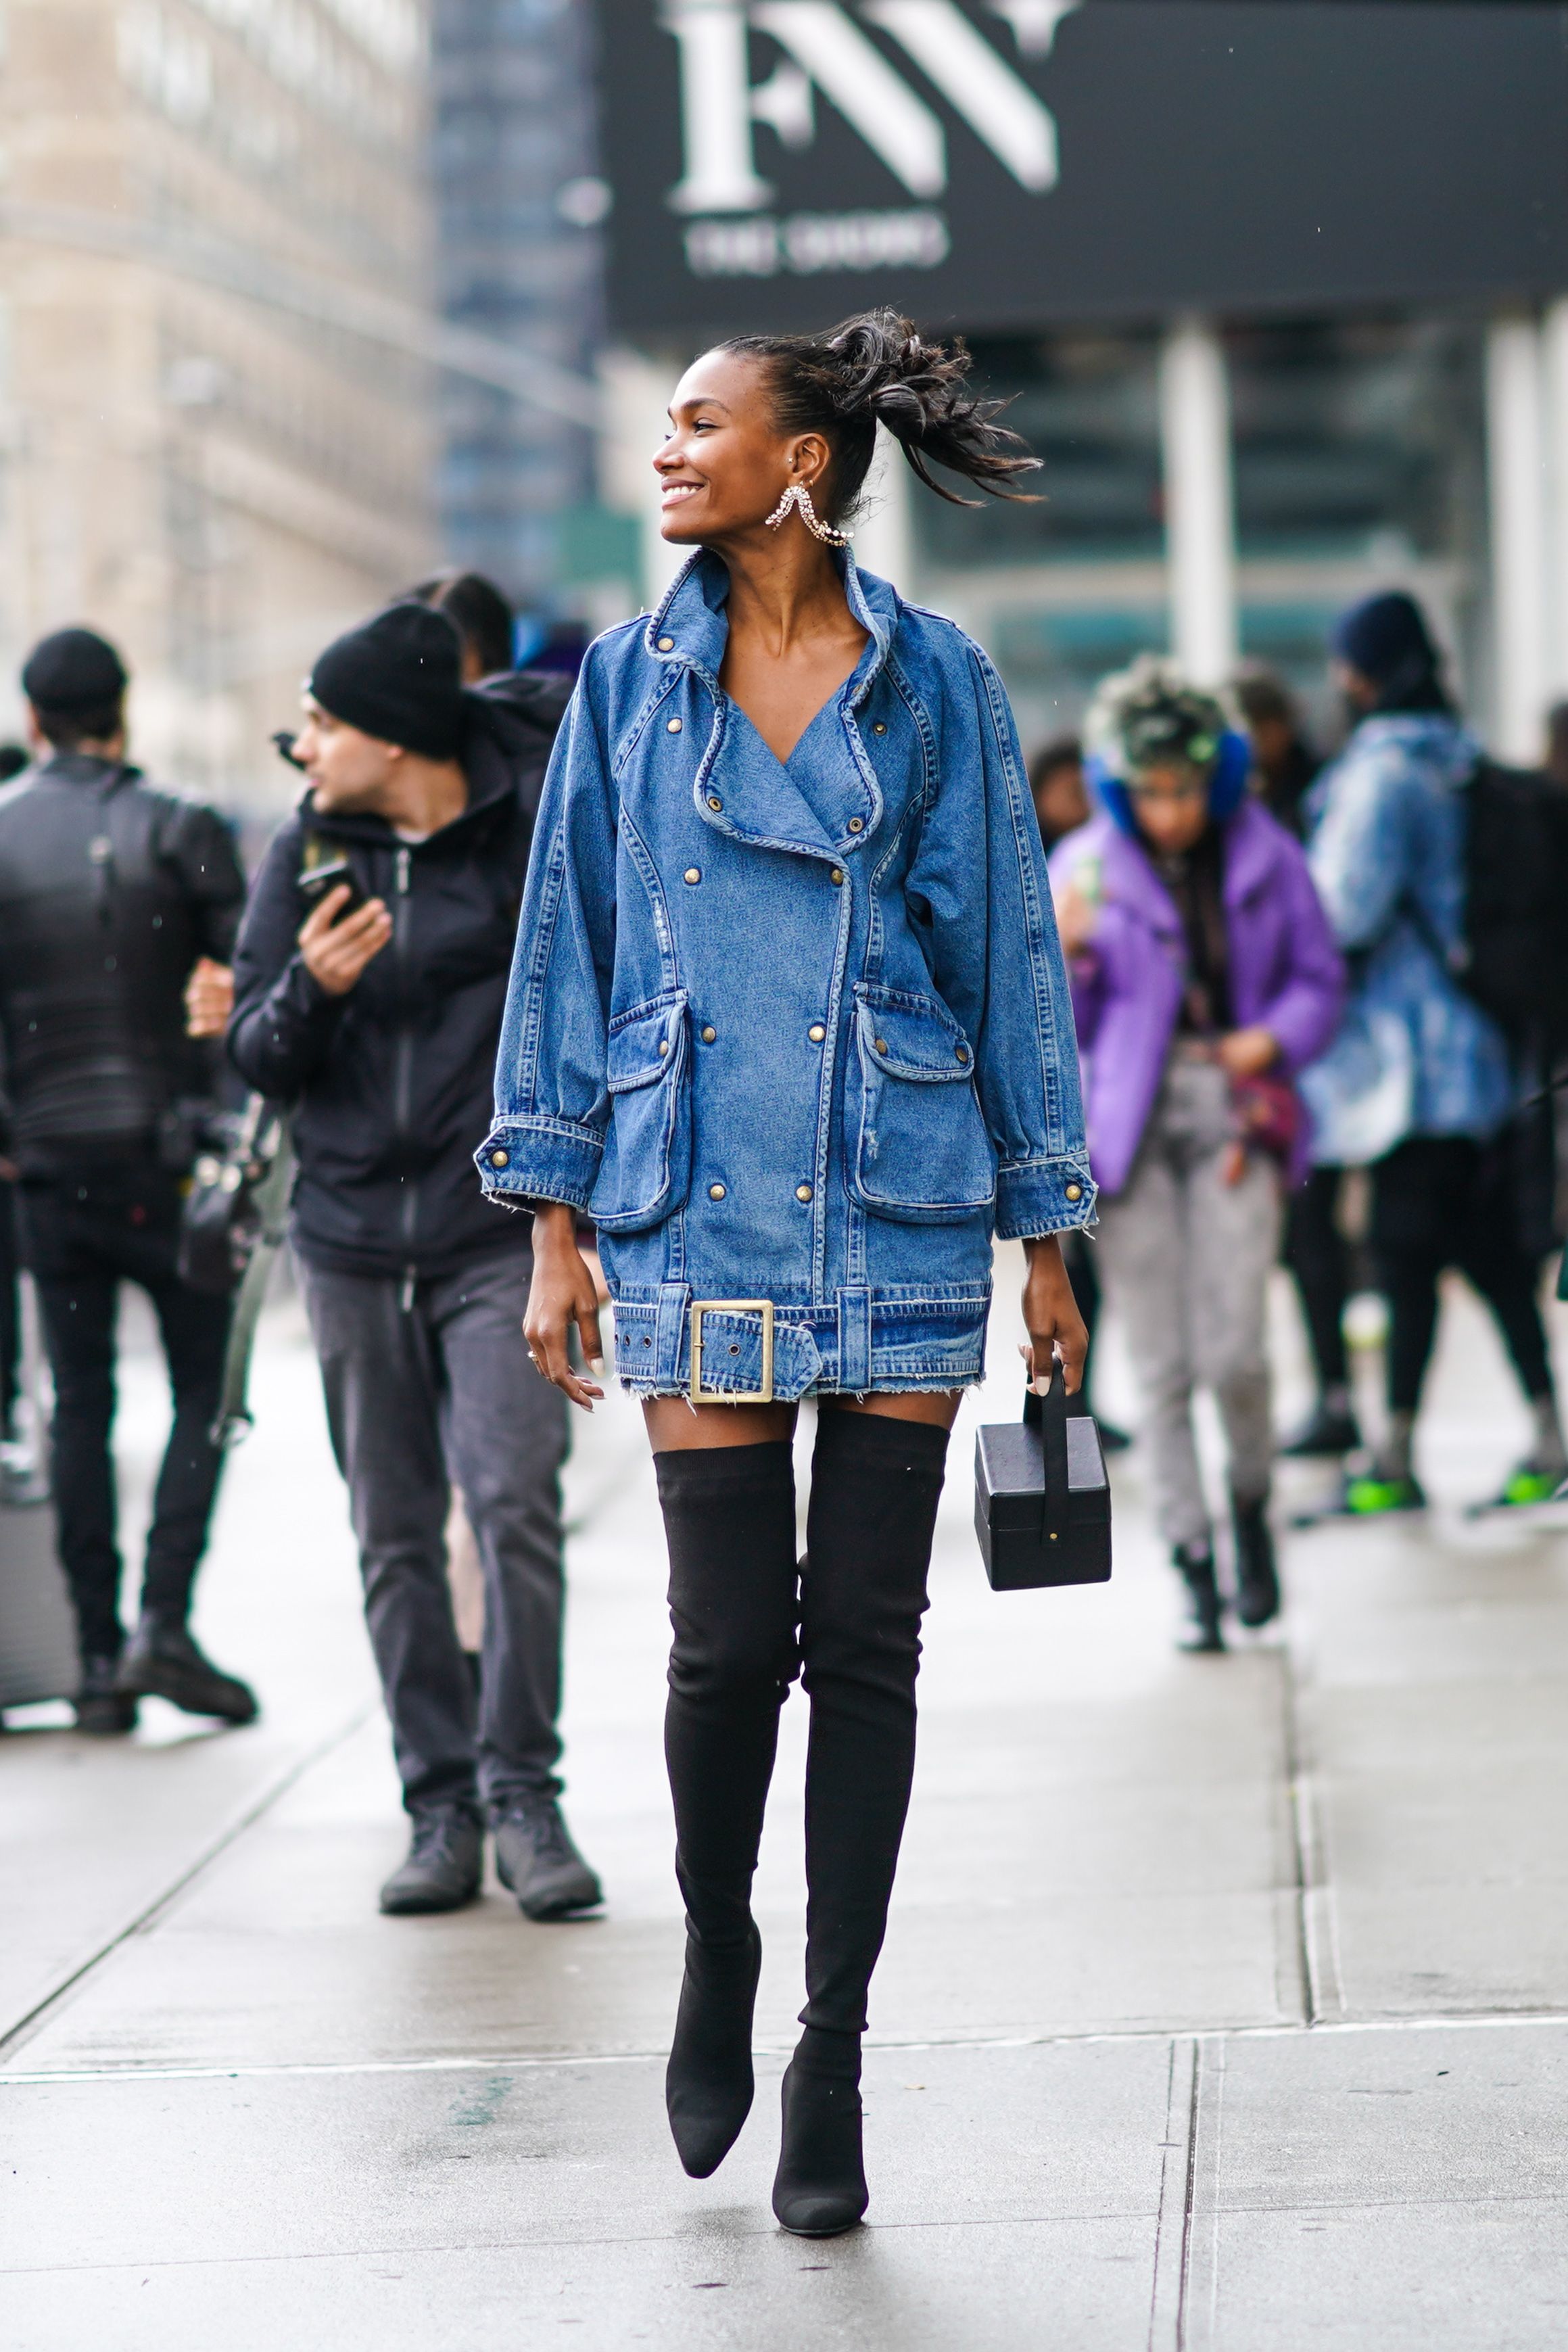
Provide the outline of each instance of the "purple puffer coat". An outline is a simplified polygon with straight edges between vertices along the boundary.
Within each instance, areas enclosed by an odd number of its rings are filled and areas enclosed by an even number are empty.
[[[1186,950],[1178,911],[1141,846],[1103,813],[1062,841],[1051,859],[1051,880],[1060,888],[1088,861],[1099,864],[1099,916],[1092,942],[1070,966],[1079,1045],[1083,1061],[1088,1138],[1092,1171],[1099,1187],[1113,1196],[1124,1188],[1156,1095],[1179,1011]],[[1226,824],[1224,887],[1232,1016],[1237,1027],[1265,1025],[1280,1043],[1282,1068],[1292,1077],[1324,1051],[1336,1032],[1343,994],[1343,967],[1298,843],[1250,797]],[[1290,1174],[1299,1180],[1309,1160],[1305,1115]]]

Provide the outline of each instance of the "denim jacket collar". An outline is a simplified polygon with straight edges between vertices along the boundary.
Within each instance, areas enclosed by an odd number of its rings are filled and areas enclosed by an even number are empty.
[[[848,548],[839,557],[849,608],[871,638],[854,671],[803,735],[788,762],[779,761],[718,685],[727,633],[728,572],[720,557],[699,548],[686,562],[645,626],[643,647],[671,674],[658,692],[672,691],[683,671],[701,681],[714,701],[711,732],[693,784],[694,803],[701,820],[712,829],[757,845],[837,861],[851,857],[874,837],[883,815],[883,793],[856,717],[873,691],[890,650],[901,609],[896,593],[885,581],[859,571]],[[810,740],[810,793],[804,791],[795,759]],[[722,794],[713,790],[715,765],[733,732]]]

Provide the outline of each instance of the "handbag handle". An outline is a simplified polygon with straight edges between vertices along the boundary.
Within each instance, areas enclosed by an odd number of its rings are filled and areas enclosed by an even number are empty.
[[[1042,1549],[1061,1541],[1066,1533],[1069,1501],[1068,1454],[1065,1426],[1068,1404],[1063,1367],[1055,1360],[1047,1392],[1042,1398],[1030,1385],[1026,1391],[1023,1414],[1024,1425],[1038,1429],[1042,1440],[1043,1484],[1040,1541]]]

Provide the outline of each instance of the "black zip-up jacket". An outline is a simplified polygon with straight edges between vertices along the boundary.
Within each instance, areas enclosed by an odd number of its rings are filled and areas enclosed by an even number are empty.
[[[180,1108],[210,1097],[218,1063],[212,1050],[186,1038],[183,989],[198,956],[229,961],[245,898],[245,880],[228,827],[214,810],[149,786],[135,767],[78,753],[57,753],[0,790],[0,1029],[3,1033],[10,1147],[25,1175],[47,1179],[80,1166],[83,1153],[120,1157],[156,1150],[176,1167],[194,1139]]]
[[[570,690],[567,679],[526,672],[488,680],[470,692],[461,760],[471,788],[466,811],[422,843],[406,845],[380,816],[317,814],[309,793],[274,838],[254,886],[235,954],[236,998],[227,1048],[251,1087],[296,1105],[293,1130],[298,1166],[291,1218],[294,1244],[311,1262],[340,1272],[425,1277],[527,1240],[528,1221],[502,1216],[484,1199],[471,1156],[491,1124],[495,1060],[534,820],[549,751]],[[363,895],[383,899],[393,918],[393,937],[344,996],[329,996],[306,971],[296,942],[306,911],[297,886],[311,835],[347,858]]]

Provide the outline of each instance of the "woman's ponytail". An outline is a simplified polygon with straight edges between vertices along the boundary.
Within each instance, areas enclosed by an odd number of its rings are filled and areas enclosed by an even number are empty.
[[[1040,467],[1020,436],[995,422],[1005,404],[978,397],[967,388],[971,359],[961,337],[946,345],[925,342],[908,320],[886,307],[857,315],[821,335],[745,336],[727,341],[723,349],[756,358],[768,369],[778,423],[787,431],[821,433],[834,452],[826,500],[835,523],[852,514],[870,467],[878,422],[896,439],[920,481],[952,504],[977,505],[932,477],[934,465],[992,496],[1018,499],[1030,495],[1017,488],[1018,478]]]

